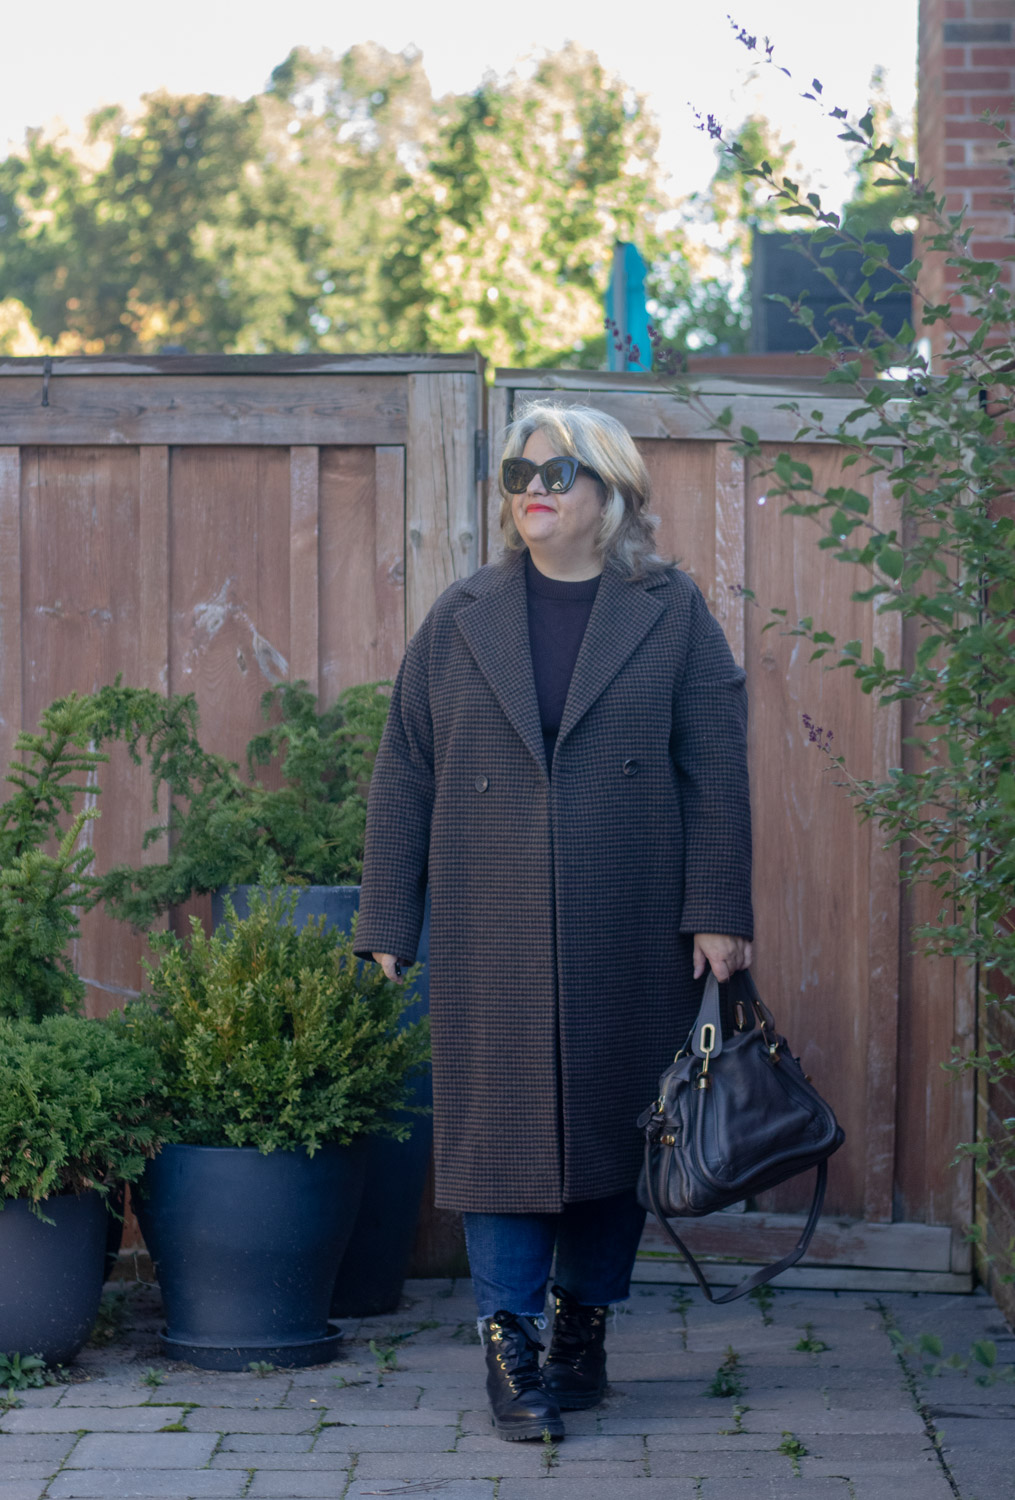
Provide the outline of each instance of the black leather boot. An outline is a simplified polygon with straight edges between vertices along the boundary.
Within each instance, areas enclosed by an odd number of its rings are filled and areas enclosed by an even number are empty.
[[[545,1386],[556,1400],[561,1410],[587,1409],[596,1405],[603,1399],[607,1388],[604,1340],[608,1307],[582,1305],[564,1288],[554,1284],[552,1291],[555,1298],[555,1317],[551,1346],[542,1370]]]
[[[501,1310],[484,1320],[487,1369],[487,1391],[490,1403],[491,1421],[498,1436],[508,1441],[541,1440],[547,1431],[552,1439],[564,1437],[564,1427],[556,1400],[547,1392],[541,1377],[537,1355],[545,1348],[535,1336],[535,1328],[529,1319]]]

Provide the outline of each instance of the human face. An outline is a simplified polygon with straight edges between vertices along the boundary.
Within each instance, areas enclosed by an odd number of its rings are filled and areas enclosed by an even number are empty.
[[[595,543],[602,517],[603,503],[600,483],[580,471],[571,488],[563,493],[548,493],[540,474],[534,474],[526,491],[511,497],[514,523],[524,543],[528,546],[537,565],[542,561],[571,574],[578,570],[586,577],[594,576],[602,569]],[[526,442],[522,455],[537,465],[559,455],[551,439],[542,429],[537,429]]]

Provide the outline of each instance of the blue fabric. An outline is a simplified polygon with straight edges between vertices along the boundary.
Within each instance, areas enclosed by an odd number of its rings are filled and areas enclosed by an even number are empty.
[[[463,1215],[468,1254],[479,1318],[485,1318],[502,1310],[531,1318],[544,1312],[547,1285],[556,1248],[555,1281],[585,1305],[604,1306],[628,1298],[631,1274],[646,1215],[632,1190],[601,1199],[567,1204],[561,1214],[503,1214],[466,1211]]]

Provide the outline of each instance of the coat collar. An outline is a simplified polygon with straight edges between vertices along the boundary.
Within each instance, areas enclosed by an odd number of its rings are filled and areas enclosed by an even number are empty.
[[[533,673],[528,628],[525,570],[524,549],[480,571],[465,583],[463,591],[473,599],[456,613],[456,623],[512,725],[546,775],[545,753]],[[571,679],[557,742],[561,742],[589,710],[664,611],[663,601],[652,593],[664,580],[661,574],[637,582],[627,578],[613,562],[606,563]]]

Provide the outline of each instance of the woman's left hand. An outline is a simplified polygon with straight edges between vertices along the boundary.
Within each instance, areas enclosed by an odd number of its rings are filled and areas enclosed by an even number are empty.
[[[706,961],[719,983],[726,982],[736,971],[750,966],[752,959],[752,943],[742,937],[707,933],[698,933],[694,937],[693,963],[695,980],[705,973]]]

